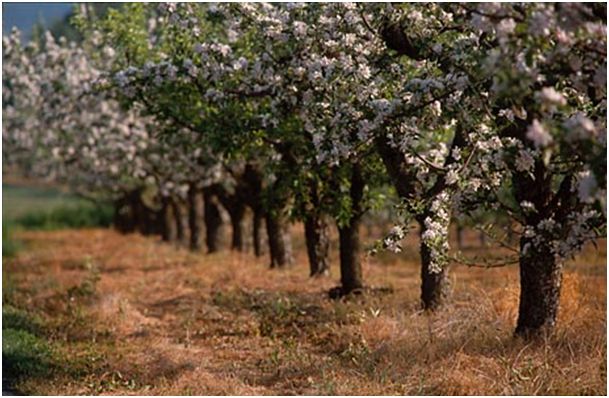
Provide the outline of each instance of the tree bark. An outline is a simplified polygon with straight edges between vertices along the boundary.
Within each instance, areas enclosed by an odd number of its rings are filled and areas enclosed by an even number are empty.
[[[190,233],[190,249],[194,251],[200,251],[202,247],[202,231],[204,215],[203,208],[203,198],[201,190],[198,189],[194,184],[190,186],[188,194],[188,217]]]
[[[353,293],[360,292],[363,287],[363,275],[361,265],[361,261],[360,226],[363,213],[363,198],[365,183],[359,165],[356,164],[352,166],[352,171],[350,192],[351,204],[351,216],[348,225],[339,226],[339,243],[341,279],[341,288],[340,295],[343,296]]]
[[[262,210],[256,207],[253,212],[253,240],[254,252],[257,257],[263,256],[263,253],[262,231],[264,219],[264,215]]]
[[[421,238],[420,246],[421,268],[421,301],[423,309],[428,310],[436,310],[444,304],[449,294],[450,282],[448,277],[449,273],[447,265],[443,267],[440,272],[431,272],[431,250]],[[424,218],[418,220],[420,227],[420,235],[422,236],[426,229],[424,222]]]
[[[245,252],[247,249],[245,237],[245,217],[247,196],[245,183],[241,175],[233,175],[237,183],[233,191],[226,188],[219,183],[213,187],[220,202],[227,211],[229,215],[232,229],[232,236],[231,249],[236,251]]]
[[[114,226],[119,232],[124,233],[130,233],[135,231],[135,223],[132,204],[132,197],[133,193],[129,192],[121,197],[115,201],[114,208],[114,215],[113,222]]]
[[[357,218],[352,218],[350,224],[343,227],[339,227],[339,232],[341,284],[341,290],[340,295],[344,296],[362,289],[363,287],[363,278],[360,259],[360,239],[359,234],[360,220]]]
[[[133,230],[143,234],[143,228],[144,220],[143,207],[141,201],[140,194],[140,190],[135,190],[131,192],[129,197],[133,226]]]
[[[546,247],[538,248],[532,244],[530,238],[522,237],[520,245],[521,254],[520,259],[520,280],[521,286],[518,321],[515,333],[525,337],[531,337],[549,331],[555,326],[558,312],[562,274],[562,264],[556,260],[550,249]]]
[[[292,249],[291,237],[287,228],[285,217],[283,214],[284,209],[275,209],[275,211],[269,211],[266,216],[266,221],[271,263],[270,268],[281,268],[294,264]]]
[[[150,235],[158,235],[162,234],[162,230],[161,223],[159,220],[160,216],[160,212],[153,208],[148,207],[142,200],[141,202],[141,214],[139,222],[140,222],[138,229],[140,233],[147,236]]]
[[[315,214],[307,214],[305,217],[305,237],[310,268],[310,276],[320,276],[329,274],[329,261],[328,257],[329,253],[329,242],[328,225],[326,219],[322,216]]]
[[[528,338],[544,334],[552,330],[556,323],[558,311],[562,274],[562,263],[555,256],[548,244],[543,241],[535,243],[535,236],[526,238],[523,234],[520,239],[519,261],[521,289],[520,293],[519,314],[515,334]],[[543,162],[537,161],[531,175],[523,173],[518,173],[513,176],[512,183],[516,200],[520,203],[527,201],[534,205],[535,211],[529,212],[524,215],[524,223],[526,228],[535,231],[539,223],[543,220],[551,217],[558,223],[566,222],[569,213],[575,209],[572,191],[573,178],[569,176],[565,177],[557,192],[553,194],[553,184],[552,177]]]
[[[263,185],[263,174],[260,165],[252,162],[246,164],[242,177],[241,191],[242,195],[242,199],[252,210],[253,214],[252,231],[254,252],[257,257],[264,255],[262,230],[265,213],[263,203],[262,193],[264,189]]]
[[[205,239],[208,253],[213,253],[219,251],[221,246],[222,228],[222,219],[218,205],[218,199],[210,188],[206,188],[203,190],[204,198],[204,219],[206,230],[206,237]]]
[[[232,231],[232,240],[231,249],[241,252],[246,252],[247,250],[245,238],[246,231],[245,224],[245,215],[246,205],[239,201],[237,201],[235,197],[235,202],[227,207],[231,219]]]
[[[176,218],[173,205],[171,203],[171,198],[162,198],[162,219],[163,225],[162,240],[166,242],[175,242],[177,237],[177,229]]]
[[[187,213],[184,204],[181,199],[177,198],[173,198],[171,201],[176,222],[176,243],[181,246],[188,246],[188,237],[187,233],[188,229]]]
[[[416,171],[408,165],[402,152],[388,144],[386,137],[380,137],[376,141],[376,145],[388,172],[400,197],[406,200],[413,199],[417,194],[417,182]],[[423,307],[432,310],[437,308],[446,300],[449,291],[447,266],[443,267],[440,273],[430,273],[431,255],[430,248],[421,240],[421,289],[421,296]],[[462,125],[458,122],[449,153],[444,163],[445,167],[455,162],[453,149],[463,147],[466,143],[464,130]],[[423,197],[430,200],[448,189],[452,189],[447,186],[445,175],[440,175],[432,186],[424,190]],[[417,220],[421,226],[421,235],[424,231],[424,224],[425,214]]]
[[[133,220],[133,229],[143,235],[151,235],[156,233],[160,233],[161,228],[158,228],[158,211],[155,210],[148,207],[142,198],[142,190],[137,190],[132,193],[130,198],[131,202],[131,211]]]

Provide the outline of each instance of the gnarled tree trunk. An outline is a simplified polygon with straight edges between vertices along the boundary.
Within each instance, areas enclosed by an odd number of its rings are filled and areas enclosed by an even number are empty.
[[[327,221],[323,216],[315,214],[307,214],[305,217],[305,237],[310,269],[310,276],[317,276],[328,275],[330,266],[329,261],[329,242],[328,225]]]
[[[151,235],[158,234],[162,231],[158,227],[158,210],[152,209],[147,206],[142,202],[143,213],[142,220],[142,224],[140,230],[143,235]]]
[[[162,240],[166,242],[175,242],[177,238],[177,228],[176,217],[172,203],[170,198],[164,197],[162,200],[162,208],[161,210],[163,227],[162,236]]]
[[[252,230],[254,252],[257,257],[264,255],[262,230],[265,214],[262,197],[263,187],[263,174],[260,165],[253,163],[247,163],[242,176],[241,192],[242,200],[251,208],[253,213]]]
[[[143,235],[151,235],[156,233],[160,233],[160,228],[158,228],[158,211],[147,206],[142,197],[142,190],[135,190],[131,196],[131,206],[133,215],[134,229]]]
[[[131,193],[126,194],[115,201],[114,206],[113,226],[121,233],[129,233],[135,231],[134,218],[132,212],[132,208],[130,203],[130,199]]]
[[[202,247],[202,232],[204,215],[203,208],[203,198],[202,191],[193,184],[190,186],[188,194],[188,217],[190,233],[190,249],[194,251],[199,251]]]
[[[450,284],[449,277],[448,266],[444,266],[439,272],[433,272],[431,268],[431,250],[421,238],[420,246],[421,268],[421,301],[422,305],[425,310],[433,310],[437,309],[444,304],[449,294]],[[420,227],[420,235],[422,236],[426,229],[424,221],[424,217],[418,220]]]
[[[254,252],[257,257],[264,255],[263,248],[263,240],[262,231],[264,220],[264,214],[261,208],[255,208],[253,212],[253,240]]]
[[[532,168],[526,171],[515,171],[512,175],[512,189],[517,203],[529,202],[532,208],[522,212],[523,222],[526,233],[521,236],[519,252],[520,280],[521,285],[518,320],[515,334],[528,338],[546,334],[554,328],[558,314],[562,273],[562,263],[551,248],[551,243],[547,242],[539,228],[541,221],[552,220],[559,226],[566,224],[573,212],[577,211],[580,204],[574,192],[576,180],[574,175],[567,173],[557,186],[556,181],[557,175],[550,171],[542,159],[536,159]],[[501,132],[502,136],[516,138],[533,150],[533,143],[526,138],[526,132],[531,119],[512,122]],[[567,239],[571,231],[562,228],[562,239]]]
[[[231,246],[233,250],[242,252],[246,252],[247,248],[245,238],[246,231],[245,214],[246,208],[245,204],[239,201],[235,200],[236,201],[227,207],[230,216],[232,229],[232,242]]]
[[[188,246],[188,221],[187,212],[183,202],[180,198],[172,198],[171,203],[176,221],[176,243],[181,246]]]
[[[145,209],[142,203],[140,190],[135,190],[131,192],[129,197],[134,231],[136,231],[143,234],[143,227],[145,215],[144,214]]]
[[[520,245],[521,254],[520,259],[520,280],[521,286],[518,321],[515,334],[527,337],[536,335],[552,329],[555,325],[558,313],[561,283],[562,279],[562,264],[556,260],[550,249],[546,247],[536,249],[529,238],[522,237]]]
[[[360,291],[363,287],[363,275],[361,265],[360,225],[363,214],[363,198],[365,183],[359,165],[355,164],[352,167],[350,194],[351,202],[351,216],[348,224],[343,226],[339,226],[340,259],[341,281],[340,295],[343,296]]]
[[[397,148],[391,146],[384,136],[376,140],[377,147],[388,172],[400,197],[407,200],[415,198],[417,190],[417,183],[416,170],[412,170],[405,160],[404,154]],[[447,298],[449,291],[448,269],[446,265],[439,273],[430,272],[431,258],[431,249],[421,240],[420,254],[421,258],[421,296],[423,307],[432,310],[438,308]],[[425,191],[424,196],[427,200],[431,200],[441,194],[446,193],[450,195],[453,188],[448,187],[444,175],[440,175],[432,187]],[[445,167],[455,162],[453,149],[463,147],[465,143],[465,134],[462,125],[458,123],[448,156],[445,160]],[[419,217],[418,221],[421,227],[421,234],[424,233],[425,225],[424,226],[425,215]]]
[[[352,218],[350,224],[339,228],[339,232],[341,284],[341,296],[347,295],[363,288],[363,277],[360,258],[360,238],[359,234],[360,220],[356,218]]]
[[[275,211],[269,211],[266,216],[266,222],[271,261],[270,268],[280,268],[294,264],[291,240],[291,236],[287,227],[288,227],[284,214],[284,209],[275,209]]]
[[[245,184],[241,175],[233,175],[237,183],[233,191],[229,190],[219,184],[214,186],[215,191],[224,208],[229,213],[232,230],[232,237],[231,248],[236,251],[245,252],[247,249],[245,235],[246,235],[245,226],[246,201],[247,197],[245,190]]]
[[[521,286],[518,321],[515,334],[525,337],[532,337],[546,333],[552,330],[557,320],[562,274],[562,263],[557,259],[549,246],[543,240],[539,241],[534,237],[527,237],[523,235],[520,240],[519,264],[520,268],[520,282]],[[565,221],[573,208],[572,178],[568,176],[564,178],[557,193],[553,195],[553,185],[552,178],[543,162],[536,161],[532,174],[524,173],[518,173],[513,176],[512,183],[516,199],[520,204],[524,201],[531,202],[536,210],[528,212],[524,215],[525,228],[534,231],[542,220],[551,217],[558,223]]]
[[[204,200],[204,219],[206,230],[206,237],[205,239],[208,253],[213,253],[219,251],[221,246],[222,230],[222,219],[218,204],[218,199],[211,188],[206,188],[203,190]]]

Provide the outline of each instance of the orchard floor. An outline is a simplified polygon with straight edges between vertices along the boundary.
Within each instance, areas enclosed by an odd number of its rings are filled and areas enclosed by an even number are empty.
[[[337,258],[333,259],[332,277],[309,279],[302,238],[296,238],[297,265],[287,270],[269,270],[267,259],[227,251],[211,255],[195,254],[160,243],[158,238],[119,234],[113,231],[97,229],[18,233],[24,246],[14,259],[3,259],[3,326],[26,329],[47,347],[31,358],[40,365],[26,376],[12,379],[12,387],[23,393],[53,395],[106,394],[180,395],[403,394],[415,395],[524,394],[606,395],[606,242],[601,240],[598,249],[591,246],[565,269],[559,324],[554,335],[541,341],[527,342],[512,337],[518,306],[518,270],[515,266],[491,269],[454,266],[451,271],[453,290],[452,303],[436,314],[423,314],[418,310],[419,274],[415,239],[400,256],[385,254],[364,261],[365,280],[372,286],[393,288],[393,292],[381,290],[347,301],[329,301],[327,291],[338,283]],[[3,369],[8,369],[5,360],[24,360],[3,355]]]

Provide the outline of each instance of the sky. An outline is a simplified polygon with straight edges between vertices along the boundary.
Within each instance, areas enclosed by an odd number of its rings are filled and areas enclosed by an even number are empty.
[[[31,32],[32,28],[36,22],[41,21],[46,27],[55,22],[60,20],[70,12],[74,3],[19,3],[15,2],[11,3],[3,2],[2,7],[2,11],[3,35],[9,34],[13,26],[17,26],[23,33],[23,37],[27,38]]]

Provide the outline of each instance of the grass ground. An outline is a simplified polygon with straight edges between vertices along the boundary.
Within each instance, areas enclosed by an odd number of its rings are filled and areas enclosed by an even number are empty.
[[[34,212],[47,211],[51,211],[60,207],[80,205],[87,202],[54,187],[40,185],[34,186],[30,184],[26,184],[18,180],[12,180],[8,179],[12,182],[2,184],[2,202],[3,212],[2,216],[3,222],[12,222],[27,214]]]
[[[227,252],[210,255],[197,255],[140,235],[121,236],[110,230],[21,231],[17,234],[25,248],[3,263],[3,369],[12,373],[14,388],[33,394],[134,394],[157,395],[274,394],[359,394],[583,394],[606,395],[606,243],[602,241],[597,250],[591,246],[566,268],[557,333],[545,340],[529,343],[513,338],[518,296],[518,268],[478,269],[459,267],[452,268],[453,302],[437,314],[422,314],[418,309],[418,264],[415,241],[408,241],[404,254],[368,258],[363,265],[368,284],[393,289],[391,293],[380,291],[348,301],[328,301],[326,291],[337,284],[336,258],[332,278],[308,279],[301,231],[295,229],[297,266],[281,271],[267,269],[267,259]]]
[[[20,247],[20,243],[15,237],[15,232],[21,229],[36,229],[53,230],[57,229],[107,226],[111,224],[113,216],[113,208],[106,203],[95,203],[82,199],[56,187],[19,179],[14,177],[9,177],[7,183],[2,184],[2,257],[13,257]]]

